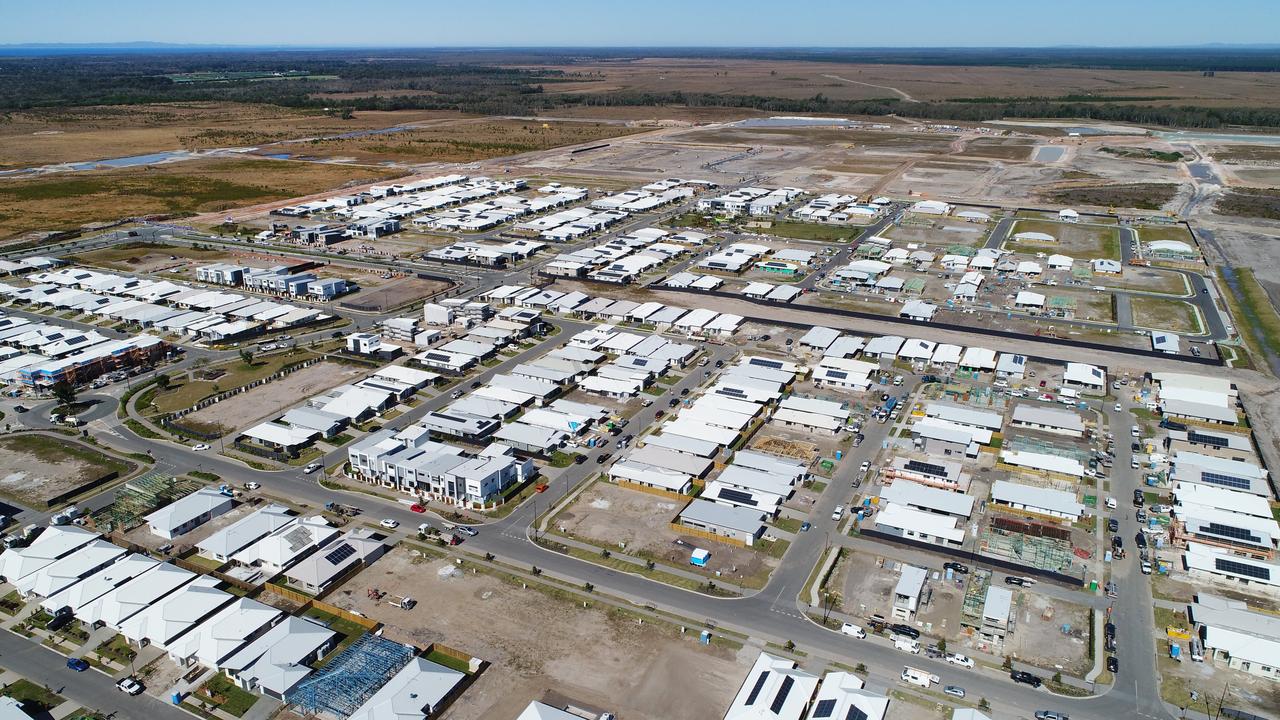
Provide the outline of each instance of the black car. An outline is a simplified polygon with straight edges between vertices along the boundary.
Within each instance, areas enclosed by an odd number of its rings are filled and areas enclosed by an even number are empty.
[[[604,453],[596,457],[596,464],[603,464],[611,458],[611,453]]]
[[[14,407],[14,411],[21,414],[27,412],[28,408],[22,405],[17,405]]]
[[[949,569],[958,574],[968,574],[969,570],[966,565],[956,562],[947,562],[943,564],[943,569],[945,570]]]
[[[918,639],[920,636],[920,632],[911,626],[898,623],[889,626],[889,630],[894,634],[914,639]]]
[[[1117,645],[1115,637],[1107,637],[1105,640],[1105,648],[1107,652],[1115,652],[1117,649]]]
[[[1140,532],[1135,535],[1135,542],[1138,548],[1147,548],[1147,539],[1143,533]]]
[[[483,385],[480,381],[476,381],[471,384],[471,388],[473,389],[477,389]]]
[[[1123,540],[1121,536],[1115,535],[1112,539],[1111,544],[1114,549],[1121,549],[1123,546]]]
[[[1142,507],[1145,503],[1145,498],[1142,490],[1138,489],[1133,490],[1133,503],[1135,507]]]
[[[1141,445],[1137,442],[1133,442],[1131,445],[1131,451],[1134,453],[1141,453],[1142,449]]]
[[[682,388],[680,395],[683,396],[687,396],[689,393],[689,388],[684,388],[683,390]]]
[[[669,400],[669,404],[668,402],[669,407],[673,408],[677,407],[680,403],[681,402],[677,399],[672,398],[674,399]]]
[[[723,368],[724,366],[724,361],[722,360],[717,360],[715,364],[715,367],[719,368]]]
[[[1013,670],[1010,675],[1012,680],[1017,683],[1027,684],[1037,688],[1041,686],[1043,682],[1041,678],[1031,673],[1025,671]]]
[[[1118,520],[1114,518],[1108,518],[1108,530],[1111,532],[1118,532],[1119,526]]]
[[[1117,657],[1113,655],[1107,657],[1107,670],[1114,674],[1118,674],[1118,669],[1119,665]]]
[[[1007,576],[1004,580],[1005,583],[1009,585],[1024,586],[1026,584],[1023,578],[1019,577],[1011,576]]]
[[[1109,622],[1104,625],[1104,636],[1114,638],[1116,631],[1116,627],[1114,623]]]

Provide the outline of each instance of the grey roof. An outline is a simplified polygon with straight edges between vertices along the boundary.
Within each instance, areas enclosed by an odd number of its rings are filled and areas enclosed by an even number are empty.
[[[1015,407],[1012,416],[1012,421],[1083,432],[1085,428],[1083,420],[1077,412],[1039,405],[1021,404]]]
[[[732,530],[754,534],[758,533],[763,523],[764,515],[761,511],[727,505],[695,498],[679,515],[683,520],[695,520],[703,524],[727,528]]]
[[[627,459],[638,462],[681,472],[697,477],[701,476],[710,470],[712,464],[711,460],[652,445],[634,449],[627,453]]]
[[[930,511],[940,511],[953,516],[970,517],[975,499],[968,495],[931,487],[907,480],[899,479],[881,490],[881,498],[888,501],[907,505]]]
[[[643,437],[643,442],[647,445],[670,449],[678,452],[703,457],[713,457],[719,450],[720,446],[714,442],[673,434],[654,434]]]

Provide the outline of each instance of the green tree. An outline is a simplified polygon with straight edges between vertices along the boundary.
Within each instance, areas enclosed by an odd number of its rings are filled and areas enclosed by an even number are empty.
[[[73,384],[63,381],[52,386],[51,391],[60,404],[62,408],[68,411],[76,403],[78,392]]]
[[[166,390],[170,385],[171,381],[168,375],[164,374],[156,375],[155,381],[157,388],[161,390]]]
[[[242,363],[246,366],[252,366],[254,357],[252,351],[248,349],[241,349],[239,353]]]

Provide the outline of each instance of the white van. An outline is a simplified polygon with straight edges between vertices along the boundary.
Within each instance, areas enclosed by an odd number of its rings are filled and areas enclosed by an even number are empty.
[[[902,636],[894,637],[894,644],[896,649],[913,654],[919,654],[920,650],[920,645],[918,641],[914,639]]]
[[[865,639],[866,635],[865,630],[860,626],[850,623],[843,623],[841,629],[841,633],[859,639]]]
[[[900,676],[903,681],[928,689],[934,683],[939,682],[940,678],[925,671],[914,668],[905,665]]]

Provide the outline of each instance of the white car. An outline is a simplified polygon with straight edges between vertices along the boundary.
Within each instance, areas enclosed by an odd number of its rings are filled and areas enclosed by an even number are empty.
[[[1121,412],[1123,411],[1121,403],[1116,402],[1114,406],[1114,411],[1117,412]]]
[[[386,518],[380,521],[381,526],[389,529],[393,529],[398,527],[399,523],[396,519]]]
[[[260,488],[260,484],[256,482],[252,481],[245,483],[245,489],[250,490],[256,490]]]
[[[193,451],[204,451],[210,449],[210,445],[204,443],[201,443],[190,446]]]
[[[864,474],[869,471],[870,465],[870,461],[863,461],[860,467],[860,472]]]
[[[844,505],[837,505],[834,510],[831,517],[833,521],[839,521],[843,517],[844,509]]]
[[[313,473],[320,469],[323,466],[319,463],[311,463],[304,467],[303,472],[307,474]]]
[[[116,683],[116,688],[129,695],[137,695],[141,693],[144,688],[137,680],[132,677],[126,677]]]
[[[850,623],[843,623],[841,629],[841,633],[855,638],[864,639],[866,636],[865,630],[860,626]]]
[[[974,659],[962,654],[948,654],[946,657],[946,661],[951,664],[971,669],[975,667]]]

